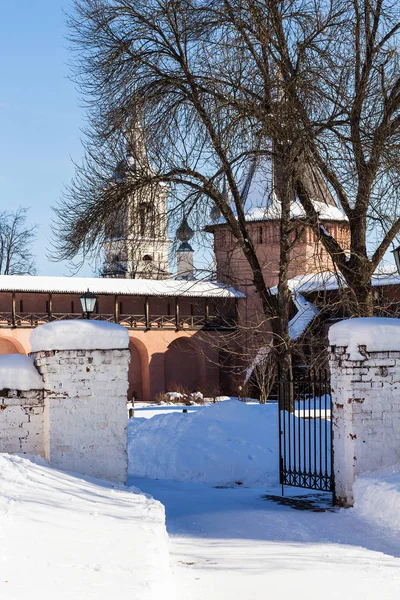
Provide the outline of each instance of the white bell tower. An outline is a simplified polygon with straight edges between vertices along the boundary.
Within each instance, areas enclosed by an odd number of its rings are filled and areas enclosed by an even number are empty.
[[[171,243],[167,234],[167,205],[168,185],[163,183],[156,183],[145,187],[141,190],[128,194],[126,200],[126,212],[115,225],[113,234],[109,236],[104,245],[105,262],[103,276],[108,277],[159,279],[167,279],[171,277],[169,266],[169,248]],[[126,158],[118,164],[114,175],[116,185],[129,182],[129,177],[133,182],[141,174],[148,175],[153,172],[146,153],[143,130],[136,121],[126,136]]]

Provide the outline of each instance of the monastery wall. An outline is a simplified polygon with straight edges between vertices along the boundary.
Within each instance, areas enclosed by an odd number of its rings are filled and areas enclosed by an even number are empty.
[[[224,341],[226,336],[219,331],[205,333],[194,330],[182,330],[154,328],[147,331],[141,330],[129,331],[129,347],[132,357],[129,369],[129,383],[128,398],[131,399],[133,394],[136,400],[153,400],[158,394],[175,390],[168,389],[168,385],[175,384],[182,385],[192,391],[205,391],[209,388],[217,389],[220,384],[218,361],[218,352],[229,343]],[[9,328],[0,328],[0,355],[11,354],[29,354],[31,350],[30,337],[33,328]],[[175,361],[179,366],[179,370],[173,366]],[[183,359],[185,368],[181,369]]]

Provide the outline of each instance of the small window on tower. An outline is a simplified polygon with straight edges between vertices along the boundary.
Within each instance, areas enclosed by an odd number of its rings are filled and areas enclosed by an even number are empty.
[[[144,255],[142,260],[147,262],[151,262],[153,259],[151,255],[145,254],[147,255]]]
[[[259,228],[259,243],[262,244],[263,242],[263,229],[261,225]]]

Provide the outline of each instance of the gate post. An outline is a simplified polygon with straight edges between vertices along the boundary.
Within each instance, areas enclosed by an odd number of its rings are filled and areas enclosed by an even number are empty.
[[[400,462],[400,320],[387,318],[354,318],[333,325],[329,330],[331,379],[332,383],[332,410],[334,469],[336,492],[336,504],[343,506],[354,506],[353,485],[356,477],[370,471],[392,466]]]
[[[31,333],[32,356],[39,372],[43,377],[46,394],[44,405],[44,456],[56,467],[114,481],[125,482],[127,475],[127,412],[128,370],[130,358],[128,331],[122,326],[107,322],[83,320],[54,321],[40,326]]]
[[[331,413],[333,440],[333,472],[335,484],[335,504],[344,507],[351,507],[354,503],[352,488],[355,477],[355,456],[353,424],[353,412],[351,375],[346,375],[346,367],[342,370],[342,365],[348,358],[345,348],[336,347],[330,356],[331,386]]]

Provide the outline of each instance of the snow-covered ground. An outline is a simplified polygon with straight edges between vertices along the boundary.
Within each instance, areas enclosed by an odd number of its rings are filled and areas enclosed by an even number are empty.
[[[272,484],[277,473],[277,405],[246,405],[230,401],[209,407],[190,407],[191,414],[182,414],[183,406],[138,407],[130,424],[131,472],[140,471],[152,478],[130,477],[133,483],[162,502],[166,506],[167,522],[178,600],[230,600],[240,598],[247,600],[261,600],[278,597],[283,600],[340,600],[349,598],[357,600],[397,600],[400,596],[400,540],[395,528],[388,528],[388,513],[397,507],[390,496],[392,504],[373,505],[369,496],[369,510],[352,509],[323,512],[302,511],[262,498],[267,494],[280,496],[281,490]],[[322,404],[318,401],[306,406],[306,411],[318,412]],[[386,522],[371,520],[371,514],[381,514],[386,511]],[[400,474],[386,480],[392,488],[400,482]],[[300,492],[286,487],[286,494],[292,496]],[[233,484],[236,478],[249,483],[241,486]],[[256,470],[247,472],[249,462],[255,463]],[[263,486],[254,487],[256,480],[264,478]],[[166,475],[180,480],[168,482]],[[373,490],[370,483],[364,498]],[[139,457],[143,467],[134,466]],[[261,468],[268,464],[268,476]],[[257,460],[247,461],[250,453]],[[224,481],[228,486],[215,485]]]
[[[170,572],[167,535],[165,529],[164,510],[161,504],[139,493],[104,481],[83,477],[52,469],[43,461],[38,459],[34,462],[24,458],[2,454],[0,460],[0,600],[109,600],[114,597],[120,600],[171,600],[175,597]]]
[[[108,600],[112,598],[135,600],[263,600],[278,597],[282,600],[397,600],[400,596],[400,553],[399,516],[400,468],[360,478],[356,485],[356,508],[322,512],[302,511],[276,503],[265,494],[280,496],[280,488],[276,487],[278,452],[276,405],[248,405],[229,400],[212,406],[135,406],[135,418],[129,422],[131,470],[130,484],[137,487],[124,489],[120,486],[51,469],[44,461],[0,455],[0,600],[11,600]],[[138,488],[165,505],[169,542],[166,536],[163,509],[160,503],[138,492]],[[289,497],[299,491],[287,489]],[[165,477],[174,477],[182,481],[170,481]]]
[[[400,537],[368,524],[353,509],[330,512],[299,511],[262,498],[266,492],[281,493],[278,489],[236,487],[224,489],[198,484],[133,478],[132,482],[162,502],[166,508],[171,555],[177,590],[177,600],[267,600],[275,598],[283,600],[397,600],[400,596]]]

